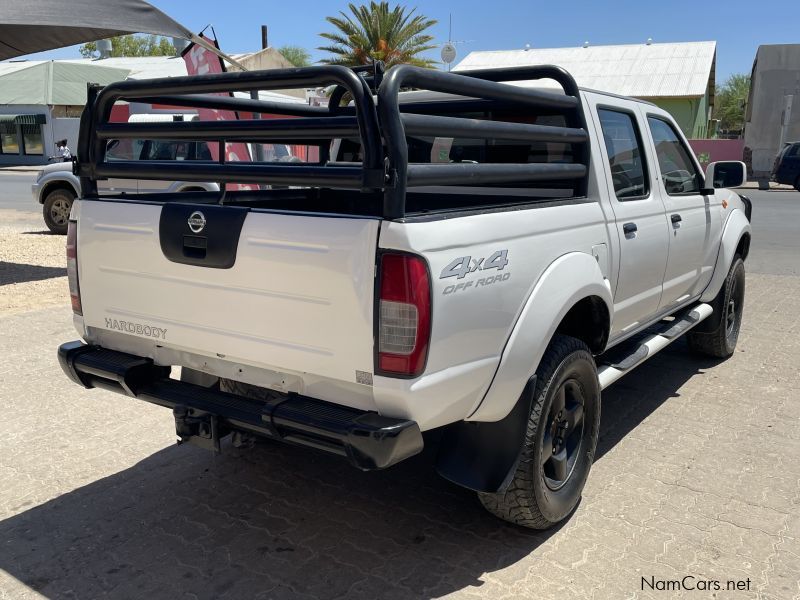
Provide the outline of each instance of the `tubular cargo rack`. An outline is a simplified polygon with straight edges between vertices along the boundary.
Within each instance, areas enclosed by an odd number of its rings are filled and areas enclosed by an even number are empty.
[[[119,82],[106,86],[90,86],[87,104],[81,119],[76,174],[81,177],[85,197],[97,196],[96,179],[112,178],[257,183],[273,185],[352,189],[383,193],[382,217],[389,219],[404,218],[406,190],[422,186],[453,186],[520,183],[542,181],[572,182],[577,196],[586,196],[589,160],[588,137],[578,87],[569,73],[554,65],[447,73],[402,64],[384,73],[382,63],[373,67],[350,69],[338,65]],[[181,161],[107,160],[106,143],[120,139],[187,140],[219,144],[221,150],[226,142],[239,142],[319,145],[320,163],[226,162],[222,151],[218,161]],[[516,163],[409,163],[407,137],[417,136],[562,143],[572,146],[572,162]],[[180,107],[246,111],[273,117],[244,120],[128,123],[109,123],[112,108],[116,101],[142,102]],[[447,103],[467,111],[520,110],[561,115],[566,126],[541,125],[437,115],[441,102],[400,102],[400,91],[411,88],[453,95]],[[315,88],[334,85],[328,108],[232,97],[230,92]],[[336,162],[327,160],[331,139],[356,137],[361,143],[360,162]],[[563,93],[510,85],[504,82],[551,78],[561,85]],[[349,94],[349,106],[339,106]]]

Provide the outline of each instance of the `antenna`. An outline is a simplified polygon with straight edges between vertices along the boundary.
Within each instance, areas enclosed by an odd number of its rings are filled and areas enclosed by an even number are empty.
[[[452,14],[449,15],[448,41],[441,45],[441,60],[448,65],[448,73],[451,69],[451,63],[455,60],[457,53],[456,48],[456,44],[461,44],[474,42],[476,40],[462,40],[456,41],[452,40]]]
[[[441,60],[446,63],[448,68],[449,73],[451,69],[451,63],[456,59],[456,49],[452,41],[452,13],[449,13],[448,41],[442,45],[441,52]]]

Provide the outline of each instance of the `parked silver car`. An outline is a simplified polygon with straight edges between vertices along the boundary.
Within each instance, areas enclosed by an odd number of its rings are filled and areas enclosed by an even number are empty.
[[[72,164],[61,162],[45,166],[39,174],[31,189],[34,199],[42,205],[45,224],[53,233],[66,234],[69,215],[74,199],[80,196],[80,179],[72,173]],[[212,160],[206,142],[165,141],[148,140],[112,140],[108,146],[107,155],[109,160]],[[219,191],[219,184],[208,182],[159,181],[139,179],[112,179],[97,181],[101,192],[114,193],[130,193],[208,191]]]

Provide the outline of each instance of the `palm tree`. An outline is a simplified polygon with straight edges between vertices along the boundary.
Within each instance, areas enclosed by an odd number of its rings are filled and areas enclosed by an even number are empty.
[[[405,8],[398,5],[390,8],[389,3],[371,1],[369,6],[349,4],[350,16],[340,11],[340,17],[329,17],[325,19],[339,30],[334,33],[320,33],[322,37],[334,44],[318,48],[335,56],[320,61],[325,64],[352,66],[370,64],[376,61],[383,61],[387,68],[397,64],[410,64],[423,67],[433,67],[436,63],[432,60],[417,55],[436,47],[430,44],[434,37],[423,32],[438,22],[421,15],[414,15],[416,9],[411,9],[407,14]]]
[[[305,67],[311,65],[311,57],[308,51],[300,46],[292,45],[286,45],[278,48],[278,52],[290,63],[296,67]]]

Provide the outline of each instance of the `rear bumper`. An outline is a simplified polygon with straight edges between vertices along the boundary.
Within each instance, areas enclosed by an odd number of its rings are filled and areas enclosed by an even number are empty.
[[[75,341],[60,345],[57,355],[62,368],[72,381],[86,388],[96,387],[120,393],[172,409],[176,422],[176,432],[181,441],[189,441],[205,447],[219,449],[219,439],[234,431],[248,433],[306,446],[346,457],[355,466],[363,470],[382,469],[422,451],[423,441],[417,422],[384,417],[374,412],[357,410],[292,393],[286,394],[273,393],[269,400],[261,401],[170,379],[170,368],[158,366],[148,359]]]

